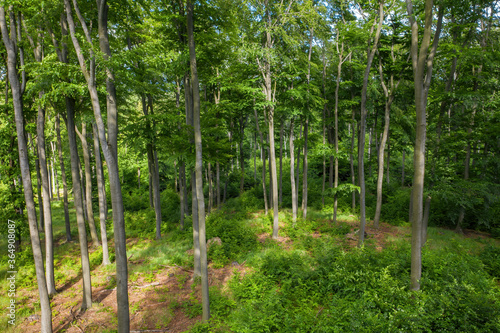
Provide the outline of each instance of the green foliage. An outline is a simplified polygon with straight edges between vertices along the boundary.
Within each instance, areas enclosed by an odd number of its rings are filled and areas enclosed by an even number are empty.
[[[221,261],[238,259],[241,256],[246,254],[257,247],[257,240],[255,235],[251,228],[247,224],[245,220],[239,219],[242,218],[238,215],[233,216],[229,215],[224,210],[218,210],[208,216],[206,223],[206,230],[207,240],[218,236],[222,242],[221,249],[217,249],[216,245],[214,250],[210,253],[216,257],[212,259],[223,260]]]
[[[500,248],[491,245],[487,245],[480,254],[480,258],[485,267],[486,271],[492,276],[500,280]]]

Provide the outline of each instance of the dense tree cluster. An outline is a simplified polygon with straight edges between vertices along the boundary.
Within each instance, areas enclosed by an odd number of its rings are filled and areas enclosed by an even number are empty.
[[[228,200],[254,187],[267,214],[272,214],[272,237],[279,238],[279,210],[292,208],[294,225],[298,219],[307,220],[307,206],[330,211],[336,224],[338,209],[360,214],[359,246],[363,246],[365,223],[410,221],[412,225],[411,289],[420,290],[421,256],[428,223],[457,229],[468,228],[499,231],[500,185],[499,5],[496,0],[466,1],[293,1],[253,0],[245,1],[81,0],[47,1],[5,1],[0,8],[0,26],[2,34],[0,71],[5,91],[1,107],[5,114],[0,120],[0,218],[22,220],[17,229],[17,246],[29,234],[34,257],[42,314],[42,332],[52,332],[49,295],[56,293],[54,277],[51,200],[64,200],[67,242],[72,239],[68,205],[72,199],[75,205],[83,276],[83,309],[93,306],[86,228],[93,246],[103,246],[103,265],[110,263],[106,222],[110,202],[117,276],[118,332],[129,331],[125,211],[147,208],[155,209],[151,225],[157,240],[162,238],[167,220],[173,219],[180,229],[192,222],[195,276],[201,276],[204,320],[209,318],[205,216]],[[172,192],[180,199],[176,207],[162,207],[162,197]],[[45,234],[44,265],[39,233]]]

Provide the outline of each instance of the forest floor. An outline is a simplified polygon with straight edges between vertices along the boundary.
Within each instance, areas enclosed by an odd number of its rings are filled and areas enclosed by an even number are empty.
[[[129,238],[127,242],[129,261],[129,297],[131,332],[184,332],[201,320],[201,284],[193,282],[193,272],[188,265],[162,264],[160,257],[172,255],[166,248],[171,245],[164,242],[159,246],[157,242],[144,238]],[[116,307],[116,284],[113,265],[106,267],[100,265],[99,249],[90,246],[92,273],[92,307],[84,312],[80,311],[82,287],[79,258],[79,251],[77,242],[66,243],[62,233],[56,233],[56,269],[64,267],[64,272],[56,273],[56,288],[58,292],[51,300],[53,331],[58,332],[78,333],[83,332],[114,332],[117,326]],[[17,290],[18,309],[26,309],[19,312],[15,328],[8,331],[28,333],[40,331],[40,313],[34,309],[39,308],[38,293],[34,280],[29,287],[22,287]],[[392,240],[411,239],[409,226],[394,226],[383,222],[376,230],[370,221],[366,227],[366,244],[373,247],[378,251],[382,251]],[[242,276],[252,271],[252,267],[234,261],[220,268],[215,268],[212,262],[209,266],[209,284],[224,289],[233,275],[238,274]],[[344,225],[349,227],[350,232],[338,239],[346,252],[357,246],[359,222],[351,215],[343,219]],[[294,242],[288,237],[279,237],[277,243],[286,251],[294,248]],[[465,229],[465,238],[489,238],[488,234]],[[186,255],[191,259],[189,246],[180,245],[176,255]],[[257,234],[257,239],[262,245],[270,239],[270,232]],[[323,237],[324,227],[312,231],[310,235],[314,238]],[[257,211],[250,214],[250,221],[264,216],[264,211]],[[329,226],[330,222],[323,217],[318,225]],[[437,235],[451,232],[446,230],[436,229]],[[320,214],[310,214],[316,219]],[[59,227],[61,222],[54,222]],[[112,239],[108,245],[113,246]]]

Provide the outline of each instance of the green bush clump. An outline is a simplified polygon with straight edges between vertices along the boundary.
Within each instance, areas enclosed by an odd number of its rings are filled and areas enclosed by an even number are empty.
[[[133,189],[128,191],[123,191],[123,200],[124,210],[129,212],[133,212],[143,210],[149,208],[149,193],[141,189]],[[107,201],[110,202],[112,201]]]
[[[486,271],[492,276],[500,279],[500,248],[491,245],[487,245],[480,254],[480,258],[485,267]]]
[[[255,234],[249,226],[242,220],[238,219],[239,216],[230,216],[221,210],[214,212],[207,217],[206,228],[207,241],[212,238],[219,237],[222,242],[221,249],[217,250],[217,258],[225,258],[228,260],[235,260],[240,256],[249,252],[256,248],[257,244],[257,239]]]
[[[500,309],[498,289],[484,270],[484,266],[478,258],[465,252],[458,243],[440,250],[424,249],[424,265],[420,292],[409,291],[410,255],[410,244],[400,243],[379,252],[369,247],[345,251],[340,247],[320,239],[315,244],[311,256],[296,250],[287,252],[279,248],[267,250],[257,265],[258,270],[244,277],[236,275],[229,284],[235,304],[222,321],[235,332],[342,332],[346,331],[363,332],[496,332],[500,331]]]

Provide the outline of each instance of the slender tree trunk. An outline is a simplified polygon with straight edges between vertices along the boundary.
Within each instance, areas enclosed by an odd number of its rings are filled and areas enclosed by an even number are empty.
[[[193,15],[194,7],[192,1],[188,0],[187,5],[187,19],[188,41],[190,57],[190,65],[192,81],[193,101],[193,113],[196,156],[196,165],[195,169],[196,177],[196,193],[198,204],[199,235],[200,249],[201,278],[202,288],[202,308],[203,310],[202,319],[207,322],[210,318],[208,279],[207,256],[205,228],[205,206],[202,182],[202,142],[200,122],[200,103],[199,88],[195,49]]]
[[[57,143],[57,147],[58,153],[62,179],[63,185],[63,194],[64,210],[66,233],[66,241],[68,242],[72,241],[71,232],[70,220],[69,216],[68,195],[67,182],[64,161],[62,154],[62,148],[60,128],[60,118],[58,113],[56,116],[56,125]]]
[[[266,182],[266,160],[264,146],[264,141],[262,132],[260,131],[259,122],[259,121],[256,109],[254,107],[254,112],[256,123],[256,129],[260,137],[261,154],[262,166],[262,182],[263,192],[265,211],[265,215],[269,214],[268,213],[268,203],[267,199]]]
[[[426,123],[426,112],[427,98],[432,76],[432,66],[438,43],[440,33],[443,14],[442,7],[440,7],[438,21],[430,53],[429,48],[431,39],[433,18],[433,0],[425,0],[425,24],[423,37],[420,48],[418,40],[418,25],[413,13],[413,4],[411,0],[406,0],[408,16],[412,34],[411,41],[411,54],[414,79],[415,100],[416,108],[416,136],[414,152],[414,173],[412,193],[412,213],[411,217],[412,229],[411,270],[411,290],[420,290],[420,283],[422,267],[422,256],[421,256],[423,220],[423,195],[424,185],[425,163]]]
[[[220,198],[220,166],[218,160],[216,163],[216,188],[217,204],[217,208],[220,208],[221,201]]]
[[[112,204],[116,263],[118,332],[129,332],[130,326],[128,300],[128,272],[126,250],[126,237],[125,233],[123,200],[120,181],[117,154],[117,133],[118,129],[117,118],[116,97],[113,74],[109,68],[106,69],[107,76],[106,80],[107,100],[107,116],[108,134],[106,138],[106,131],[102,117],[95,79],[95,58],[92,52],[90,58],[90,72],[87,68],[81,47],[77,38],[70,4],[69,0],[65,0],[66,14],[72,41],[74,46],[81,70],[85,77],[90,95],[100,143],[108,168],[108,173]],[[97,0],[99,40],[101,50],[105,55],[106,60],[110,57],[110,53],[107,28],[107,18],[108,8],[106,0]],[[73,4],[88,42],[92,44],[91,36],[83,17],[79,11],[76,0]]]
[[[296,191],[297,209],[298,209],[299,194],[299,190],[300,182],[299,184],[300,164],[300,156],[301,151],[300,147],[297,147],[297,161],[295,177],[296,177],[295,183],[296,187]],[[299,136],[299,140],[301,139],[302,131],[302,122],[300,123]]]
[[[105,188],[105,183],[102,171],[103,166],[102,161],[100,147],[97,131],[97,127],[94,122],[92,125],[93,132],[94,150],[96,169],[96,174],[98,190],[99,208],[99,215],[101,236],[101,240],[103,252],[103,260],[102,265],[105,266],[111,263],[109,258],[109,254],[107,238],[106,223],[106,208],[104,204],[104,199],[106,195]]]
[[[366,107],[368,82],[371,66],[378,46],[378,42],[383,21],[384,15],[383,6],[383,2],[379,2],[379,15],[377,24],[377,28],[371,49],[368,53],[367,60],[367,65],[364,74],[361,101],[361,111],[360,132],[358,142],[358,175],[360,187],[360,225],[358,246],[362,245],[364,241],[366,219],[365,206],[365,195],[366,191],[365,186],[365,178],[364,157],[365,141],[367,109]]]
[[[281,207],[282,204],[282,169],[283,149],[283,139],[284,125],[284,121],[282,121],[280,128],[280,146],[279,165],[279,197],[278,202]]]
[[[429,218],[430,210],[431,196],[427,196],[425,203],[424,210],[423,220],[422,237],[422,247],[424,246],[427,240],[427,229]]]
[[[199,229],[198,206],[198,202],[196,190],[196,178],[194,170],[191,174],[192,198],[192,210],[193,236],[194,258],[194,271],[193,278],[195,279],[201,277],[201,269],[200,252]]]
[[[97,247],[101,245],[100,244],[96,229],[93,210],[92,203],[92,179],[90,163],[90,159],[89,148],[87,138],[86,123],[82,121],[82,129],[81,134],[76,127],[76,131],[81,141],[84,160],[85,172],[85,201],[87,213],[87,220],[89,225],[93,246]]]
[[[337,67],[337,73],[335,93],[334,119],[334,136],[333,140],[335,148],[334,167],[335,167],[334,174],[334,182],[333,186],[335,190],[337,189],[338,185],[338,175],[339,171],[338,158],[338,116],[339,96],[340,80],[341,82],[342,65],[345,60],[343,58],[344,48],[344,44],[342,41],[340,51],[338,45],[338,39],[337,41],[337,52],[339,55],[339,61]],[[337,221],[338,195],[336,190],[334,196],[333,221],[336,225]]]
[[[212,209],[213,205],[213,192],[212,187],[213,189],[212,182],[212,177],[211,164],[209,161],[208,166],[208,175],[209,197],[208,213],[210,213]],[[240,191],[241,189],[241,183],[240,185]]]
[[[387,143],[387,157],[386,174],[386,181],[389,186],[390,183],[390,150],[391,146],[390,145],[390,132],[388,132]]]
[[[42,184],[40,168],[40,162],[38,156],[39,156],[37,150],[39,149],[35,148],[35,166],[37,174],[37,194],[38,198],[39,214],[39,225],[38,225],[40,232],[44,232],[44,209],[42,193]]]
[[[41,311],[41,323],[40,332],[45,333],[52,332],[52,317],[46,279],[44,274],[43,259],[39,235],[36,223],[36,217],[31,178],[31,173],[29,168],[28,149],[25,134],[22,95],[24,91],[25,81],[21,84],[19,81],[17,69],[17,54],[16,39],[10,39],[5,17],[5,10],[4,6],[0,6],[0,26],[3,40],[7,53],[8,78],[11,86],[13,101],[16,126],[19,156],[19,164],[21,172],[22,180],[27,211],[30,235],[35,266]],[[11,26],[15,28],[14,21],[14,14],[11,6],[10,13]],[[16,34],[11,27],[11,36],[15,36]],[[20,21],[17,29],[20,37]]]
[[[293,226],[294,228],[296,223],[297,217],[297,200],[296,196],[297,196],[294,171],[295,166],[294,159],[294,120],[292,117],[290,124],[290,134],[289,138],[290,142],[289,141],[290,151],[290,172],[291,184],[292,206],[292,216]]]
[[[67,97],[66,99],[67,119],[67,129],[70,154],[74,201],[79,237],[82,270],[83,282],[83,293],[82,310],[89,309],[92,305],[92,294],[89,255],[84,215],[84,209],[82,199],[82,190],[80,176],[80,164],[76,139],[76,135],[74,119],[75,105],[75,101]]]
[[[44,131],[45,123],[45,109],[41,107],[38,108],[37,127],[37,144],[42,184],[43,200],[43,208],[45,232],[45,254],[46,264],[45,262],[47,289],[50,296],[56,293],[54,273],[54,260],[53,239],[52,220],[50,196],[50,188],[51,186],[49,178],[49,173],[47,167],[45,135]],[[39,92],[39,98],[43,99],[43,92]]]
[[[180,189],[179,187],[180,203],[180,229],[182,230],[184,229],[185,207],[186,196],[185,195],[185,189],[186,185],[184,177],[185,171],[185,166],[183,161],[179,162],[179,183]]]

